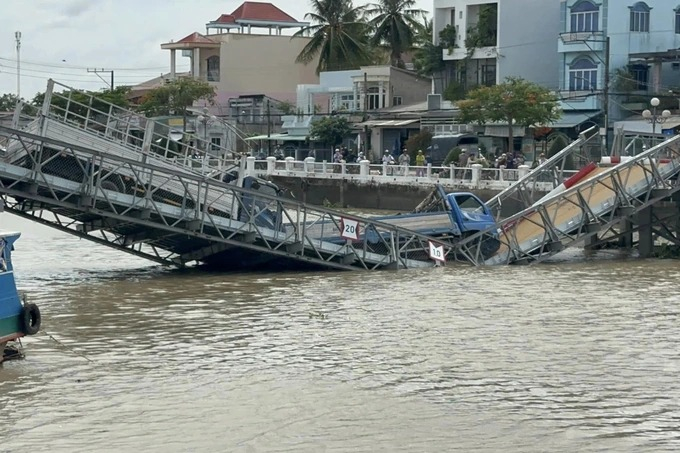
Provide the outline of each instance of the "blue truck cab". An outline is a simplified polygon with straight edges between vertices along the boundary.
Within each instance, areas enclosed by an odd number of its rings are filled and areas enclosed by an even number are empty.
[[[423,235],[453,242],[459,241],[483,231],[488,232],[479,238],[483,254],[489,256],[495,253],[500,246],[496,221],[488,206],[475,194],[467,192],[459,192],[447,193],[442,185],[437,185],[433,191],[417,206],[413,212],[395,215],[377,217],[373,219],[423,234]],[[366,237],[369,243],[377,243],[380,239],[380,234],[370,231],[366,231]]]
[[[457,230],[458,236],[466,236],[495,227],[496,222],[491,212],[484,202],[475,195],[468,192],[456,192],[446,194],[445,199],[448,206],[448,212],[452,225],[452,230]]]

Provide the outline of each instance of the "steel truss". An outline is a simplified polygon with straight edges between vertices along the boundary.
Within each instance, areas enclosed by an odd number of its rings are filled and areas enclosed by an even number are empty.
[[[675,179],[680,171],[680,136],[676,136],[626,161],[610,168],[600,168],[595,176],[588,178],[563,192],[554,195],[499,223],[499,228],[480,233],[458,243],[454,248],[455,256],[476,265],[487,264],[535,263],[545,260],[567,247],[584,243],[588,238],[597,238],[598,234],[605,236],[624,221],[633,219],[645,210],[675,195],[680,189]],[[482,252],[484,243],[493,239],[501,241],[501,247],[494,256],[484,256]]]
[[[182,266],[192,262],[205,262],[236,250],[262,255],[271,259],[280,258],[334,269],[364,269],[430,267],[435,265],[429,256],[431,238],[399,227],[266,194],[261,191],[241,188],[204,175],[198,175],[108,153],[20,130],[0,126],[0,134],[22,148],[22,162],[0,163],[0,189],[7,211],[83,238],[165,264]],[[341,227],[349,220],[358,222],[360,232],[354,241],[341,238]],[[450,255],[453,245],[445,241],[436,241]]]
[[[514,201],[513,206],[520,206],[522,210],[528,208],[538,201],[544,192],[548,183],[553,190],[567,179],[567,172],[575,167],[580,168],[589,163],[600,159],[601,148],[598,142],[600,138],[595,127],[592,127],[582,132],[576,140],[541,164],[507,188],[489,200],[487,204],[496,218],[500,218],[502,206],[509,201]]]

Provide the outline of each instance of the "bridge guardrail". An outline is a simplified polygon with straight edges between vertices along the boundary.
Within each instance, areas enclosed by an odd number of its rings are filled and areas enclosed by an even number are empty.
[[[498,190],[509,187],[530,172],[529,166],[521,166],[517,169],[484,168],[480,164],[462,168],[454,166],[442,167],[434,167],[430,165],[425,167],[378,164],[371,164],[367,161],[356,163],[346,163],[316,162],[309,158],[303,161],[297,161],[290,157],[280,160],[270,156],[264,160],[258,160],[253,157],[246,157],[245,174],[262,177],[275,176],[326,179],[347,179],[355,181],[411,185],[439,183],[462,188],[477,189],[486,188]],[[539,182],[537,186],[539,190],[550,190],[554,187],[550,180]],[[577,172],[575,170],[566,170],[561,173],[565,178]]]
[[[205,242],[241,247],[277,257],[281,256],[341,269],[363,269],[429,267],[435,265],[429,256],[430,237],[390,224],[317,206],[311,206],[264,191],[241,188],[215,179],[105,153],[15,130],[8,132],[25,144],[29,162],[25,167],[5,165],[0,191],[22,200],[8,205],[8,209],[30,217],[34,201],[44,209],[68,213],[69,220],[60,225],[63,230],[76,229],[80,232],[106,232],[97,240],[124,247],[138,255],[177,264],[208,259],[216,248],[206,246]],[[197,245],[191,249],[184,240],[179,246],[164,245],[163,236],[174,237],[179,235],[195,241]],[[66,156],[74,162],[70,167],[50,167],[51,162],[63,162]],[[354,222],[354,238],[342,235],[348,222]],[[41,154],[46,149],[61,149],[59,159]],[[436,241],[447,254],[453,245],[445,241]],[[167,187],[185,187],[183,194],[169,192]],[[121,173],[132,177],[120,178]],[[8,130],[0,126],[0,133]],[[24,203],[31,207],[23,210]],[[56,215],[57,223],[62,215]]]

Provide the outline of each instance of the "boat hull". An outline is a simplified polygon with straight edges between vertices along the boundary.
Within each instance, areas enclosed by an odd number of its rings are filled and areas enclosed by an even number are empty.
[[[17,289],[14,276],[14,271],[11,259],[11,253],[14,247],[14,242],[19,238],[19,233],[0,233],[0,350],[1,354],[0,361],[4,359],[8,348],[7,343],[18,339],[28,334],[36,334],[40,327],[40,314],[36,305],[24,303]]]

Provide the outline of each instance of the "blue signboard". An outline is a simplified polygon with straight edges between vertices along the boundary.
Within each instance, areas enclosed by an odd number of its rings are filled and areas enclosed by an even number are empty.
[[[662,134],[665,135],[671,136],[675,135],[674,129],[662,129]]]

